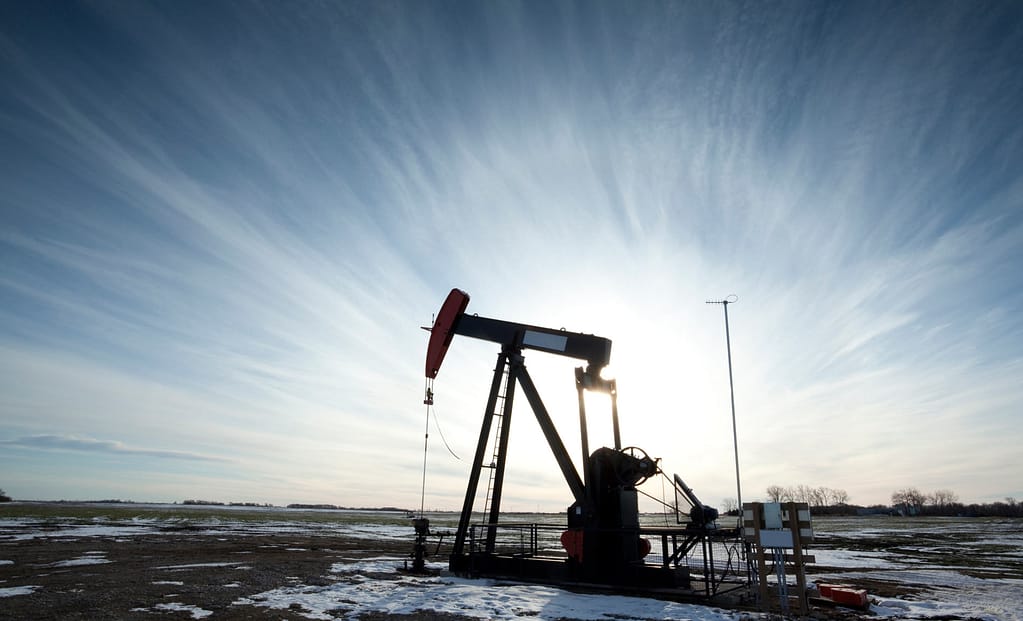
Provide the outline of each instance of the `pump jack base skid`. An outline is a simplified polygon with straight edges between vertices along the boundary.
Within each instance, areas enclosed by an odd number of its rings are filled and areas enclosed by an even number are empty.
[[[692,589],[688,568],[666,569],[659,566],[645,565],[634,567],[635,572],[614,583],[588,581],[572,574],[579,569],[570,567],[570,561],[557,558],[528,558],[498,555],[477,554],[470,558],[466,555],[450,561],[454,574],[471,577],[482,577],[515,583],[542,584],[581,593],[609,594],[645,597],[671,601],[706,604],[710,602],[726,607],[741,605],[741,597],[746,591],[746,583],[728,583],[729,589],[722,589],[716,595],[708,596],[702,586],[702,577],[695,577],[691,580],[701,588]],[[467,568],[455,570],[456,566]]]
[[[729,570],[711,559],[695,565],[653,564],[641,562],[627,564],[611,571],[606,567],[585,567],[574,560],[559,556],[532,555],[527,552],[515,554],[479,551],[449,556],[449,569],[453,574],[473,578],[481,577],[514,582],[539,583],[577,591],[624,594],[676,601],[706,603],[713,601],[716,605],[731,606],[741,605],[749,591],[749,577],[744,563],[735,558],[729,558]],[[733,536],[713,537],[695,535],[690,541],[691,548],[697,542],[706,541],[708,545],[734,542]],[[664,528],[665,532],[685,532]]]
[[[595,559],[588,562],[555,552],[551,535],[562,527],[551,525],[506,523],[502,525],[474,525],[466,552],[449,554],[449,570],[456,575],[472,578],[482,577],[512,581],[542,583],[565,588],[608,591],[681,601],[702,602],[739,599],[748,592],[751,578],[748,566],[741,554],[742,545],[737,529],[705,529],[674,527],[644,527],[628,533],[633,537],[642,536],[654,553],[649,559],[618,563]],[[615,530],[602,533],[610,536],[605,542],[616,543]],[[588,549],[599,554],[606,550],[598,547]],[[492,551],[484,550],[489,538]]]
[[[626,568],[614,579],[613,583],[603,584],[587,580],[578,564],[566,559],[558,558],[530,557],[478,553],[471,556],[454,557],[450,558],[450,566],[455,573],[474,577],[481,576],[493,578],[531,582],[540,582],[559,585],[573,585],[591,587],[628,587],[635,588],[652,587],[689,589],[689,577],[687,568],[670,569],[649,565],[640,564]]]

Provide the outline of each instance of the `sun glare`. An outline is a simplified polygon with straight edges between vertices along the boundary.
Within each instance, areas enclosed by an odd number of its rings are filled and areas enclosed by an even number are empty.
[[[613,340],[611,363],[601,374],[603,378],[617,380],[617,405],[622,448],[634,446],[661,460],[660,466],[669,478],[676,473],[706,492],[705,502],[735,496],[728,408],[727,375],[724,354],[723,327],[717,314],[699,315],[704,310],[701,298],[693,297],[690,304],[672,302],[670,292],[647,293],[643,296],[604,301],[598,288],[583,287],[578,291],[558,296],[567,303],[550,307],[540,304],[526,317],[498,317],[506,320],[532,322],[547,326],[565,326],[566,330],[593,333]],[[552,501],[556,507],[569,501],[569,494],[556,461],[523,392],[516,391],[506,478],[506,496],[537,497],[539,502]],[[526,349],[525,364],[565,448],[581,476],[583,460],[578,400],[573,369],[583,362]],[[586,390],[584,394],[589,452],[615,445],[610,394]],[[660,486],[654,480],[648,493],[659,497]]]

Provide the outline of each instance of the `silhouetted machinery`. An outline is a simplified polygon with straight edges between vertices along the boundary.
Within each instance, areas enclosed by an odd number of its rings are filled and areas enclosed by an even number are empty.
[[[714,595],[726,584],[746,585],[739,563],[738,529],[716,527],[717,510],[704,506],[677,474],[671,482],[676,497],[671,508],[676,518],[674,526],[641,526],[637,486],[661,472],[658,461],[638,447],[622,447],[618,417],[616,381],[599,376],[610,359],[611,341],[603,337],[504,321],[464,313],[470,298],[464,291],[452,289],[432,326],[426,361],[427,404],[433,404],[432,385],[454,335],[495,342],[500,348],[458,525],[449,559],[449,569],[459,575],[500,577],[565,584],[613,585],[635,591],[674,589],[691,594]],[[501,502],[508,451],[510,423],[517,386],[524,393],[573,497],[565,526],[537,524],[501,523]],[[587,366],[576,368],[583,473],[579,475],[524,364],[523,351],[534,350],[585,361]],[[585,391],[605,392],[610,398],[614,445],[590,451],[584,396]],[[481,523],[471,523],[483,472],[488,473]]]

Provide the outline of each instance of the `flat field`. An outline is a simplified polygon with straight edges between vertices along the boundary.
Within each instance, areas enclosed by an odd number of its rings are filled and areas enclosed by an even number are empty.
[[[433,565],[437,576],[417,577],[398,571],[411,550],[412,531],[409,520],[401,513],[148,505],[45,503],[6,503],[0,506],[0,619],[457,619],[687,619],[698,621],[758,618],[762,615],[696,605],[622,596],[574,593],[552,587],[462,579],[444,574],[444,547]],[[1023,621],[1023,522],[1018,520],[869,518],[816,518],[811,579],[840,581],[869,589],[874,603],[868,616],[915,619]],[[434,531],[454,530],[455,514],[429,514]],[[559,521],[561,516],[513,516],[516,521]],[[834,611],[817,610],[815,617],[835,617]]]
[[[852,583],[866,589],[879,600],[872,610],[881,615],[910,618],[979,619],[1020,621],[1023,617],[1023,520],[999,518],[911,518],[877,516],[854,518],[814,518],[816,539],[812,549],[817,561],[808,574],[811,579]]]

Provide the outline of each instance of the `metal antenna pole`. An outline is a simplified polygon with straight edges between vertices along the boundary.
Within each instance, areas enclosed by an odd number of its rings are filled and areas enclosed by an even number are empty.
[[[728,304],[738,302],[738,297],[732,294],[722,300],[714,301],[707,301],[708,304],[719,304],[723,305],[726,331],[726,343],[728,362],[730,389],[732,422],[733,430],[733,442],[735,462],[738,514],[739,527],[742,528],[743,515],[738,451],[734,393],[734,387],[730,346],[730,339],[728,315],[727,308]]]

